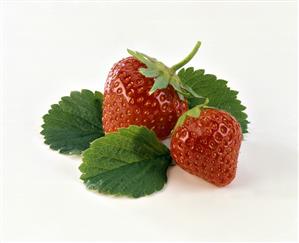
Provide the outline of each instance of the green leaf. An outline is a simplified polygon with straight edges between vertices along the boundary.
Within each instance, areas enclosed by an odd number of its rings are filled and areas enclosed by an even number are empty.
[[[162,189],[167,180],[167,169],[171,162],[171,158],[168,148],[158,140],[154,132],[144,127],[136,126],[131,126],[127,128],[120,128],[117,132],[108,134],[104,137],[98,139],[91,143],[91,147],[83,153],[83,162],[79,168],[82,173],[81,177],[88,189],[95,190],[102,193],[120,196],[126,196],[135,198],[147,195]]]
[[[200,96],[210,99],[208,106],[223,110],[228,112],[234,116],[237,119],[241,126],[243,133],[247,133],[248,125],[247,114],[243,111],[247,108],[242,105],[240,100],[238,100],[237,96],[238,92],[230,89],[227,85],[227,81],[221,79],[217,79],[216,75],[205,74],[203,70],[195,70],[191,67],[186,69],[181,69],[178,74],[179,77],[184,85],[188,86],[195,92]],[[188,98],[190,108],[195,106],[204,102],[205,98]]]
[[[77,91],[71,92],[70,96],[62,97],[61,101],[57,104],[52,105],[51,108],[47,114],[43,116],[44,123],[42,126],[43,130],[41,132],[45,139],[45,143],[49,145],[52,149],[57,150],[61,153],[66,154],[79,154],[89,147],[90,143],[97,138],[104,136],[102,125],[102,109],[103,95],[99,92],[94,93],[88,90],[83,90],[80,92]]]

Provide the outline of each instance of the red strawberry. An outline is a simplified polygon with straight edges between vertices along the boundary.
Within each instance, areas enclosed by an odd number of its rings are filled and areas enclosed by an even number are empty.
[[[170,133],[176,123],[178,117],[187,110],[187,103],[181,100],[171,85],[166,88],[157,90],[151,96],[149,93],[154,83],[154,78],[147,78],[138,71],[141,68],[146,66],[133,57],[128,57],[115,64],[111,70],[108,76],[105,87],[103,109],[103,127],[105,132],[107,133],[115,131],[121,127],[127,127],[130,125],[140,125],[145,126],[154,131],[160,139],[166,138]]]
[[[224,186],[230,183],[234,178],[236,174],[237,162],[240,147],[242,138],[242,132],[239,123],[229,114],[223,111],[210,108],[203,108],[196,106],[184,114],[179,120],[175,130],[172,135],[171,146],[171,154],[173,158],[179,166],[190,173],[200,177],[217,186]]]
[[[181,62],[169,68],[157,60],[139,52],[128,51],[133,57],[125,58],[114,65],[109,74],[105,86],[103,109],[103,129],[107,133],[115,131],[121,127],[127,127],[131,125],[136,125],[145,126],[154,131],[161,140],[168,136],[175,125],[179,117],[188,109],[186,99],[183,97],[187,95],[193,90],[184,87],[176,73],[176,71],[189,61],[196,53],[201,43],[197,43],[191,53]]]

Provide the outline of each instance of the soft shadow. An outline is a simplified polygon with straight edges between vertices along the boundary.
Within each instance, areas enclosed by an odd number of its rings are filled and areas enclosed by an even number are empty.
[[[230,190],[241,189],[262,186],[266,187],[270,182],[274,185],[280,183],[280,184],[292,181],[296,184],[297,172],[297,151],[293,149],[276,144],[262,143],[256,143],[244,141],[239,156],[237,173],[235,179],[228,185],[223,188]],[[190,174],[182,169],[178,166],[172,166],[168,172],[169,184],[173,187],[182,188],[187,191],[220,190],[222,189],[211,184],[198,177]]]
[[[239,158],[237,174],[235,179],[230,186],[233,188],[243,188],[249,187],[254,184],[263,184],[271,182],[273,183],[273,187],[280,182],[294,180],[294,183],[296,183],[297,177],[297,153],[296,149],[289,148],[274,142],[270,143],[266,141],[263,143],[255,143],[247,141],[243,142]]]
[[[176,166],[171,166],[168,171],[168,186],[170,186],[173,188],[177,188],[180,192],[183,188],[184,191],[192,191],[215,190],[219,188],[215,186],[198,177],[191,174],[185,171],[181,168],[179,166],[175,165]]]

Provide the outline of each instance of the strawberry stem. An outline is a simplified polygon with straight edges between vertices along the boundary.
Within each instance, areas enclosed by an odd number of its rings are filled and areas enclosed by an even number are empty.
[[[198,50],[201,44],[201,43],[202,42],[198,41],[192,50],[183,60],[176,64],[171,67],[172,70],[176,71],[182,67],[186,64],[194,57]]]
[[[202,103],[202,107],[206,107],[208,105],[209,101],[208,97],[207,99],[206,97],[205,100],[203,104]]]

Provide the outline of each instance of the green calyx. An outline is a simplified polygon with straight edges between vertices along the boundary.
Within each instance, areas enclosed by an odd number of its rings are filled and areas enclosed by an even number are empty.
[[[176,73],[176,71],[183,67],[186,64],[194,57],[200,47],[201,43],[198,41],[190,53],[180,62],[174,65],[170,68],[163,63],[154,58],[151,57],[139,52],[130,50],[128,48],[128,53],[134,57],[138,60],[146,65],[146,68],[140,68],[139,72],[145,76],[145,77],[154,78],[155,82],[150,91],[150,95],[159,89],[163,89],[170,85],[176,90],[180,98],[180,99],[184,100],[186,98],[203,98],[193,91],[192,88],[182,83],[179,77]]]
[[[181,115],[177,121],[177,122],[173,130],[173,132],[176,128],[182,126],[185,121],[188,117],[192,117],[197,118],[199,117],[201,112],[203,108],[210,108],[206,105],[209,103],[209,100],[210,99],[206,98],[204,103],[199,105],[197,105],[187,111]]]
[[[205,73],[205,70],[201,69],[196,70],[192,67],[186,68],[181,68],[193,58],[198,51],[201,43],[197,42],[191,52],[180,62],[170,67],[161,62],[156,59],[139,52],[128,50],[129,54],[130,54],[141,62],[147,67],[139,69],[140,73],[147,77],[154,79],[154,83],[149,93],[152,94],[157,90],[167,88],[169,84],[175,89],[180,99],[184,101],[187,100],[188,104],[190,110],[180,118],[176,126],[176,127],[183,123],[188,116],[200,115],[199,109],[203,106],[195,108],[198,105],[203,105],[205,100],[209,99],[209,106],[226,111],[236,118],[242,128],[243,133],[248,133],[248,124],[247,115],[244,111],[246,108],[237,97],[238,92],[232,89],[227,84],[227,80],[219,79],[214,75]]]

